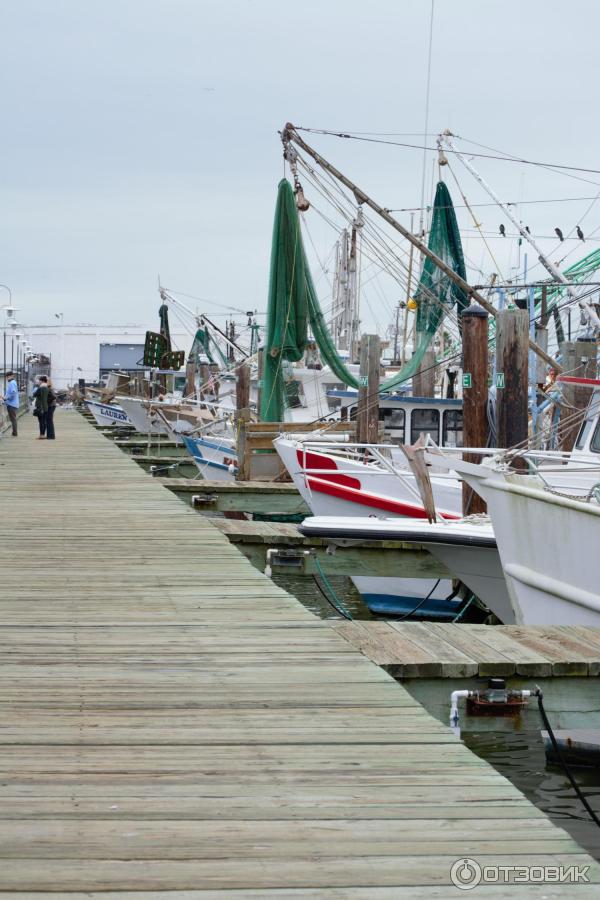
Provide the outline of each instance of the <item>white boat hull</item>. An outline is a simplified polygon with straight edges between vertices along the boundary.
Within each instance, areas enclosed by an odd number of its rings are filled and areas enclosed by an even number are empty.
[[[155,418],[150,418],[148,414],[147,401],[137,398],[119,396],[119,402],[127,415],[130,422],[139,433],[144,434],[167,434],[165,425],[160,421]]]
[[[279,438],[273,443],[301,495],[315,516],[338,516],[343,519],[356,516],[387,517],[426,517],[413,475],[407,468],[394,472],[383,471],[378,467],[313,448],[306,450],[298,440]],[[388,615],[403,615],[418,607],[416,614],[447,618],[455,615],[459,607],[459,602],[444,600],[452,591],[452,582],[444,578],[436,585],[436,580],[359,576],[351,579],[372,612]],[[434,494],[437,503],[446,515],[456,519],[461,513],[462,493],[458,480],[450,475],[435,479]],[[421,603],[430,594],[429,599]]]
[[[282,437],[275,440],[273,444],[299,492],[314,515],[361,516],[427,518],[413,475],[407,467],[396,472],[382,470],[379,466],[341,457],[324,450],[304,450],[301,442]],[[432,483],[436,507],[445,518],[459,518],[462,514],[462,489],[459,480],[453,475],[432,476]]]
[[[192,437],[183,435],[183,440],[199,471],[205,479],[219,481],[234,481],[237,471],[237,456],[235,443],[232,439],[215,437],[208,438],[202,437]]]
[[[573,625],[600,626],[600,599],[597,554],[600,543],[600,507],[596,504],[569,499],[543,489],[537,478],[530,476],[503,476],[501,472],[478,475],[461,472],[466,481],[485,498],[493,525],[503,568],[517,623],[532,625]]]
[[[335,541],[352,540],[391,540],[415,542],[423,546],[469,588],[504,624],[514,624],[515,620],[502,569],[491,524],[486,521],[461,520],[448,523],[430,523],[417,520],[401,519],[345,518],[341,520],[330,515],[305,519],[300,529],[303,533]],[[450,582],[443,582],[432,595],[433,599],[445,597],[451,592]],[[418,588],[424,584],[423,580],[415,579],[414,589],[418,594]],[[374,590],[356,583],[359,591]],[[407,584],[408,579],[392,579]],[[387,579],[370,579],[383,583]]]
[[[104,404],[97,401],[85,400],[86,407],[92,414],[99,425],[108,425],[116,427],[131,427],[132,423],[125,412],[120,406],[113,404]]]

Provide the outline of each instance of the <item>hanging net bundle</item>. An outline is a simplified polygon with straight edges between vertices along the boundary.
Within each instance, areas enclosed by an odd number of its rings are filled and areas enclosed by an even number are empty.
[[[261,393],[261,417],[263,421],[282,421],[285,404],[285,361],[292,362],[299,361],[303,356],[307,345],[309,323],[323,360],[344,384],[358,388],[358,382],[347,369],[337,352],[324,321],[310,272],[303,244],[294,192],[289,182],[283,178],[279,183],[272,240],[267,325]]]
[[[342,383],[358,390],[359,382],[348,369],[340,357],[324,320],[305,254],[294,192],[289,182],[284,178],[279,182],[272,241],[267,324],[261,399],[261,418],[265,421],[281,421],[286,404],[285,375],[289,363],[299,361],[303,356],[307,345],[309,325],[324,362]],[[418,305],[415,353],[403,368],[381,386],[380,391],[389,391],[414,376],[446,312],[456,304],[461,309],[467,305],[467,296],[432,261],[426,259],[415,296]],[[446,184],[439,182],[436,190],[429,243],[429,248],[464,279],[466,274],[459,232],[453,205]]]
[[[416,373],[446,313],[456,305],[460,313],[468,304],[467,294],[457,285],[430,259],[426,258],[414,298],[417,303],[416,336],[413,354],[405,366],[382,386],[382,390],[391,390],[410,378]],[[459,230],[454,209],[449,191],[445,183],[440,181],[436,188],[428,246],[430,250],[466,281],[466,271]]]

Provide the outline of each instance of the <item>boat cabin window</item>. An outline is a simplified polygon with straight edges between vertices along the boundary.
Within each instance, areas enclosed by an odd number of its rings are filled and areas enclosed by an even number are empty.
[[[385,409],[384,427],[391,442],[398,445],[405,443],[405,409]]]
[[[577,439],[575,443],[575,449],[579,450],[583,450],[586,444],[593,426],[594,420],[592,419],[587,419],[582,425],[578,434]]]
[[[600,453],[600,422],[597,423],[590,445],[590,450],[596,453]]]
[[[461,410],[445,410],[443,416],[442,446],[449,447],[463,447],[463,414]]]
[[[411,443],[414,444],[422,434],[426,437],[428,433],[437,444],[439,441],[440,417],[438,409],[425,409],[413,409],[411,416]]]
[[[301,383],[298,380],[292,379],[285,382],[284,385],[285,395],[288,407],[291,409],[305,407],[303,387]]]

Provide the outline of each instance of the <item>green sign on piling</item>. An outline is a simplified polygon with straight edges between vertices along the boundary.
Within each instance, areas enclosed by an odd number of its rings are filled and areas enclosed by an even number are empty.
[[[505,376],[503,372],[498,372],[496,375],[496,388],[502,389],[505,388]]]
[[[472,386],[472,377],[471,373],[463,373],[463,378],[462,380],[463,388],[471,388]]]

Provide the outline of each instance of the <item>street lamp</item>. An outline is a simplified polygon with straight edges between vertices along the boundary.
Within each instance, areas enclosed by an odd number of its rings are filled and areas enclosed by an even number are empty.
[[[9,298],[9,303],[3,308],[5,313],[5,320],[8,321],[13,317],[16,310],[12,305],[12,294],[11,289],[6,285],[0,282],[0,287],[8,292]],[[6,321],[3,325],[3,372],[4,390],[6,390]]]

